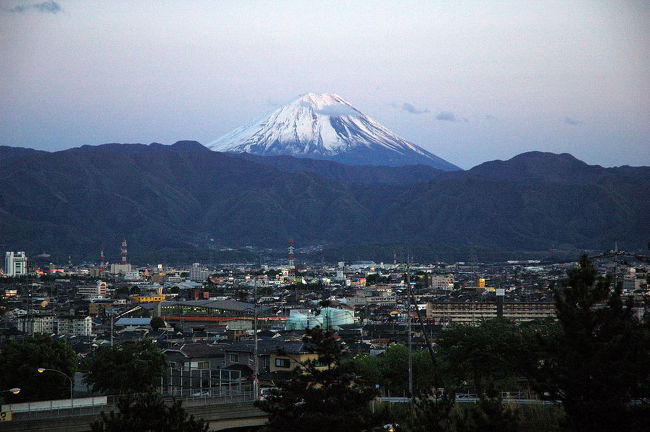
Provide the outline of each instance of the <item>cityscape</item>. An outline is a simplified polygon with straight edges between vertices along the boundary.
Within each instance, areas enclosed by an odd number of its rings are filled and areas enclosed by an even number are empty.
[[[329,263],[305,263],[295,253],[294,240],[288,241],[286,258],[269,264],[249,263],[136,266],[128,261],[128,240],[122,240],[116,262],[111,265],[102,250],[96,262],[39,265],[23,252],[7,251],[0,281],[3,314],[0,341],[5,346],[43,335],[65,344],[79,363],[67,366],[58,359],[34,355],[30,379],[22,384],[20,371],[4,371],[3,384],[16,392],[5,397],[3,413],[10,413],[12,424],[45,425],[54,414],[67,428],[88,426],[102,410],[108,411],[125,384],[130,392],[138,389],[123,382],[98,384],[85,369],[100,352],[137,345],[140,354],[146,349],[136,344],[152,343],[161,356],[159,366],[138,370],[152,391],[183,402],[189,413],[201,413],[215,430],[235,430],[267,424],[264,412],[254,408],[255,401],[265,400],[306,364],[319,358],[303,339],[308,329],[321,328],[334,333],[342,347],[342,362],[363,372],[362,359],[385,359],[404,350],[417,359],[416,368],[403,357],[390,367],[393,378],[377,377],[375,404],[399,404],[426,388],[429,380],[422,381],[424,354],[452,329],[482,327],[499,321],[521,329],[555,321],[557,310],[554,294],[576,262],[546,262],[538,260],[513,260],[491,263],[472,262],[434,263],[361,261]],[[632,319],[643,322],[648,308],[650,258],[613,249],[591,258],[599,273],[612,275]],[[493,371],[496,385],[505,404],[545,404],[544,394],[536,393],[523,378],[508,381]],[[54,369],[47,405],[31,394],[39,387],[37,371]],[[455,389],[457,403],[479,400],[474,385],[467,381]],[[407,421],[393,412],[385,417],[386,425]]]
[[[650,430],[650,6],[642,0],[452,1],[195,0],[191,1],[4,0],[0,5],[0,346],[0,431],[19,432],[643,432]]]

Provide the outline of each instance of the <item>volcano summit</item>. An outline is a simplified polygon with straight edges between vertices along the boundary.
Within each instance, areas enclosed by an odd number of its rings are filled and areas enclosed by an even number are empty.
[[[336,94],[323,94],[307,93],[252,123],[234,130],[208,145],[210,149],[223,152],[250,153],[260,155],[289,155],[300,157],[319,159],[327,159],[350,165],[380,165],[397,166],[423,164],[450,171],[460,169],[454,165],[397,135],[360,111]]]

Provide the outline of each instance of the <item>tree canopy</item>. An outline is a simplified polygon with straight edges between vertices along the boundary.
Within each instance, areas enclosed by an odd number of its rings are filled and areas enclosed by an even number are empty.
[[[401,344],[391,344],[384,355],[380,357],[363,354],[355,356],[349,361],[350,367],[372,384],[378,384],[383,394],[395,396],[401,396],[405,394],[408,378],[408,350],[406,346]],[[429,390],[433,385],[434,378],[432,361],[428,351],[413,350],[413,374],[414,392],[418,393]]]
[[[634,317],[631,303],[624,304],[621,298],[621,285],[614,283],[611,276],[599,276],[592,262],[585,255],[580,258],[578,266],[568,272],[568,277],[555,294],[560,331],[555,337],[541,339],[547,356],[534,369],[532,374],[539,393],[553,400],[561,401],[565,409],[570,428],[577,431],[650,430],[650,411],[647,406],[650,395],[650,335],[648,323],[643,324]]]
[[[127,342],[114,347],[101,348],[90,357],[86,359],[85,366],[87,372],[85,381],[92,386],[93,391],[98,391],[110,394],[120,394],[145,392],[154,389],[159,383],[166,366],[166,360],[164,355],[152,341],[145,340],[134,342]]]
[[[156,331],[166,325],[165,320],[160,317],[153,317],[151,320],[150,325],[154,331]]]
[[[92,432],[121,432],[125,431],[136,432],[207,432],[208,424],[201,419],[195,420],[193,416],[189,416],[182,407],[181,401],[174,401],[170,405],[166,405],[161,396],[156,393],[144,394],[126,395],[119,398],[117,403],[118,413],[112,411],[108,414],[101,412],[101,419],[91,424]]]
[[[65,341],[43,334],[36,334],[21,341],[11,341],[0,353],[0,389],[17,387],[22,389],[18,395],[6,394],[7,400],[15,402],[70,398],[70,382],[62,375],[56,372],[37,373],[37,368],[44,368],[57,370],[72,378],[77,367],[77,358],[75,353]]]

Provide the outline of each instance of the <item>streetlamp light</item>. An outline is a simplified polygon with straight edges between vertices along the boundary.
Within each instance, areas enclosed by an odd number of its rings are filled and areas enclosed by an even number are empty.
[[[74,402],[73,393],[73,379],[62,371],[53,369],[45,368],[38,368],[37,371],[40,374],[44,373],[45,371],[49,371],[58,373],[62,375],[67,378],[70,382],[70,390],[71,408],[73,408],[73,400]]]
[[[13,388],[5,390],[0,390],[0,393],[2,393],[6,392],[11,393],[15,395],[18,395],[21,391],[21,389],[16,387]]]

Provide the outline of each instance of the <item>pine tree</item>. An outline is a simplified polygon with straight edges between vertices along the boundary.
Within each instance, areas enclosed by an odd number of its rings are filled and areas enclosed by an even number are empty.
[[[634,423],[648,415],[647,406],[639,402],[648,397],[647,385],[650,380],[650,342],[647,325],[642,324],[633,316],[631,303],[622,303],[620,286],[614,286],[611,276],[598,276],[596,268],[587,256],[583,254],[577,267],[568,272],[568,278],[555,294],[557,314],[561,329],[557,337],[545,340],[547,355],[533,372],[538,391],[550,399],[561,401],[565,410],[569,428],[578,431],[620,431],[631,430]]]
[[[308,431],[313,432],[324,431],[357,432],[371,429],[375,418],[370,411],[369,403],[375,397],[376,391],[371,387],[359,381],[358,376],[341,366],[342,346],[333,332],[317,327],[307,331],[304,340],[318,356],[317,360],[308,361],[295,371],[291,379],[278,385],[279,389],[272,392],[267,400],[258,402],[258,406],[269,413],[268,431]]]

